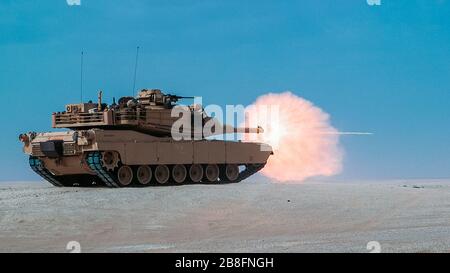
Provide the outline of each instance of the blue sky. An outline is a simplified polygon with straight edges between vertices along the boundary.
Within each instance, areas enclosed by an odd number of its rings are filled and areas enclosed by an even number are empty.
[[[263,93],[289,90],[315,103],[331,115],[333,125],[343,131],[372,131],[374,136],[343,136],[342,143],[346,152],[343,172],[337,179],[369,179],[450,177],[450,0],[382,0],[382,6],[368,6],[366,0],[254,1],[227,0],[131,1],[82,0],[80,6],[68,6],[65,0],[32,1],[2,0],[0,4],[0,93],[2,104],[0,144],[0,180],[39,180],[29,168],[17,137],[22,131],[50,131],[50,116],[52,111],[60,111],[66,103],[79,101],[79,66],[81,49],[85,51],[85,98],[95,100],[98,88],[104,90],[106,100],[131,94],[135,48],[141,46],[137,88],[159,88],[183,95],[202,95],[204,103],[248,104]]]

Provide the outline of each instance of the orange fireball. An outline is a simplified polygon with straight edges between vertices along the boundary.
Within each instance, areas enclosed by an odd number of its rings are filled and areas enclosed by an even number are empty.
[[[283,93],[272,93],[261,96],[253,104],[246,108],[246,124],[254,127],[260,124],[264,129],[264,133],[256,135],[245,135],[245,140],[257,140],[269,144],[273,147],[274,153],[270,158],[262,172],[263,174],[280,182],[298,182],[314,176],[329,176],[337,174],[341,171],[343,152],[339,145],[339,135],[337,130],[330,125],[329,115],[309,101],[288,92]]]

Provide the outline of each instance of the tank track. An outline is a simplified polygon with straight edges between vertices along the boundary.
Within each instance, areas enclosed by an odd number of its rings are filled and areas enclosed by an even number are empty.
[[[61,182],[56,179],[54,175],[50,173],[47,169],[45,169],[41,160],[36,157],[30,156],[29,158],[29,162],[31,169],[39,175],[44,179],[53,185],[58,187],[62,187],[63,185]]]
[[[87,187],[98,186],[101,182],[96,176],[87,174],[64,175],[58,176],[54,175],[46,169],[43,163],[40,159],[36,157],[30,156],[29,161],[30,166],[32,169],[34,171],[48,182],[57,187],[67,187],[80,186]]]
[[[115,174],[107,170],[102,165],[102,160],[101,156],[102,156],[100,152],[89,152],[86,157],[89,168],[96,173],[97,177],[101,179],[107,187],[120,187]],[[247,178],[256,173],[263,168],[266,164],[247,164],[245,170],[241,172],[238,177],[235,181],[222,181],[228,183],[237,183]]]
[[[82,181],[87,182],[88,179],[98,180],[95,182],[103,182],[105,187],[115,188],[120,187],[113,172],[108,171],[102,166],[101,153],[99,152],[88,152],[86,159],[87,163],[90,169],[95,172],[95,176],[86,175],[72,176],[56,176],[49,172],[44,166],[42,161],[36,157],[30,156],[29,160],[30,168],[48,182],[57,187],[70,186],[83,184],[85,186],[91,186],[91,184],[81,183]],[[246,166],[245,170],[241,172],[235,181],[222,181],[226,183],[237,183],[247,178],[256,173],[263,168],[266,164],[256,164],[252,165],[250,164]],[[80,184],[76,182],[80,182]]]
[[[99,152],[89,152],[86,157],[87,163],[90,169],[95,172],[98,178],[108,187],[119,187],[118,182],[117,184],[115,176],[112,172],[108,171],[102,166],[101,162],[101,153]]]

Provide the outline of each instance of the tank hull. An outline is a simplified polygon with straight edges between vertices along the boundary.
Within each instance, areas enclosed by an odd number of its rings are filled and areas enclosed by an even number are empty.
[[[110,130],[92,129],[90,130],[75,130],[66,132],[38,133],[24,148],[25,153],[30,154],[30,167],[40,175],[55,186],[101,186],[116,187],[138,185],[164,184],[172,182],[178,183],[199,182],[239,182],[256,172],[264,166],[268,158],[273,152],[267,144],[217,140],[186,140],[176,141],[169,137],[158,137],[130,130]],[[193,169],[204,173],[200,179],[191,173]]]

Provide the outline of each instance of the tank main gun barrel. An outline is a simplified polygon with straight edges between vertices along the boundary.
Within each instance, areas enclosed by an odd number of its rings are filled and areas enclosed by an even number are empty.
[[[204,137],[208,137],[217,135],[236,134],[240,133],[245,134],[259,134],[264,132],[263,128],[259,126],[255,128],[249,127],[234,127],[230,125],[225,125],[222,127],[222,131],[213,129],[212,131],[206,130],[208,131],[203,131],[203,135]]]
[[[261,126],[255,127],[257,128],[247,127],[235,127],[228,125],[224,125],[223,128],[223,132],[224,134],[237,133],[245,133],[256,134],[263,133],[264,131],[264,130]]]
[[[260,133],[264,133],[264,131],[262,127],[258,126],[257,128],[247,127],[241,127],[235,128],[235,133],[254,133],[258,134]]]

